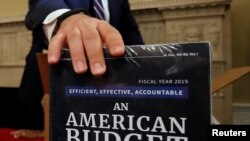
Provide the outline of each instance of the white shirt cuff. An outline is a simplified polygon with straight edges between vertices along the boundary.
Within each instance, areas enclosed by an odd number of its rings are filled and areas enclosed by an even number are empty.
[[[43,22],[43,30],[45,35],[49,41],[50,41],[53,32],[57,22],[57,18],[63,14],[71,10],[69,9],[59,9],[51,13],[47,16]]]

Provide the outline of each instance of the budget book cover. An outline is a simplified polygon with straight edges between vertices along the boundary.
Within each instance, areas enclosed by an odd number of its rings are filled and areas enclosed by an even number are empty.
[[[57,65],[50,65],[50,141],[208,141],[208,129],[210,125],[211,109],[211,69],[210,42],[199,42],[197,43],[187,43],[144,45],[138,46],[127,46],[125,55],[120,57],[111,57],[106,49],[104,50],[107,69],[106,73],[100,77],[93,77],[89,71],[84,74],[76,74],[73,69],[70,57],[69,50],[63,50],[61,60]]]

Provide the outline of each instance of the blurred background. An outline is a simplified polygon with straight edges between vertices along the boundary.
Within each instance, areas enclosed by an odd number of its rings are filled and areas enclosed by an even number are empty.
[[[157,43],[191,42],[202,41],[211,41],[213,48],[213,62],[212,69],[214,78],[219,76],[230,69],[239,67],[250,66],[250,61],[249,57],[250,51],[250,16],[248,16],[250,12],[250,0],[130,0],[131,8],[140,28],[143,37],[146,43],[150,44]],[[28,0],[10,0],[6,1],[0,1],[0,114],[0,127],[17,127],[31,126],[26,123],[32,124],[32,118],[41,118],[41,113],[30,113],[24,106],[20,106],[20,101],[17,93],[21,78],[26,56],[31,46],[31,33],[26,28],[24,24],[25,15],[28,9]],[[250,94],[249,89],[250,79],[250,75],[246,75],[229,86],[221,90],[213,95],[213,112],[218,120],[222,123],[229,124],[250,124]]]

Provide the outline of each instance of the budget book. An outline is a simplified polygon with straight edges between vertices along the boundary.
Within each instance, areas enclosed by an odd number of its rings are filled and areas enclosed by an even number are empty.
[[[69,50],[63,50],[59,64],[50,65],[50,141],[154,141],[208,141],[208,130],[210,125],[211,109],[211,48],[209,42],[198,42],[196,43],[184,43],[162,44],[127,46],[124,56],[118,57],[112,57],[105,48],[104,51],[107,69],[105,74],[95,78],[90,71],[83,74],[76,74],[73,69],[70,56]]]

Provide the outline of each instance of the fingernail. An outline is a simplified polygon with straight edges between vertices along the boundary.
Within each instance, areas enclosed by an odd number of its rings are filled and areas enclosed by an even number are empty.
[[[50,55],[48,60],[51,64],[52,63],[57,61],[57,59],[55,55],[51,55],[51,57]]]
[[[115,48],[115,52],[119,52],[123,50],[124,49],[120,46],[115,46],[114,50]]]
[[[117,53],[123,53],[124,52],[124,48],[121,46],[115,46],[114,50],[116,54]]]
[[[79,72],[85,71],[85,66],[86,66],[84,62],[82,61],[78,61],[77,64],[77,68]]]
[[[104,73],[105,71],[105,67],[100,63],[95,63],[94,66],[94,74],[98,75]]]

